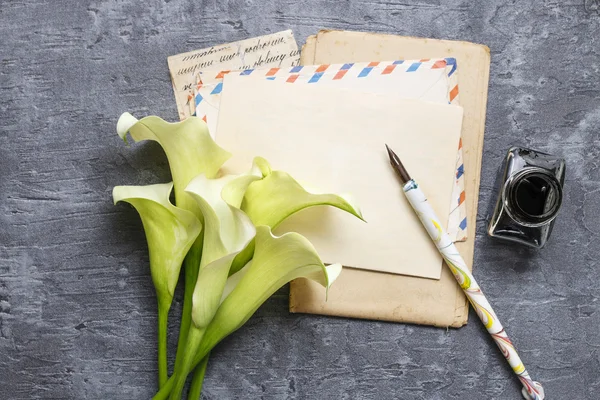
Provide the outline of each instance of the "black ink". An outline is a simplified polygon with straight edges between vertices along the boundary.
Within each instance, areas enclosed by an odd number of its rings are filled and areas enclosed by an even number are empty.
[[[219,62],[223,63],[226,62],[230,61],[240,56],[240,54],[236,52],[237,53],[227,54],[229,55],[224,55],[219,58]]]
[[[188,56],[183,57],[181,61],[183,62],[188,61],[194,60],[200,58],[213,54],[217,52],[214,47],[212,47],[208,49],[207,50],[192,54]]]
[[[280,37],[275,39],[264,42],[263,41],[262,43],[260,38],[257,43],[253,46],[248,47],[243,50],[246,54],[258,51],[264,49],[268,47],[272,47],[276,46],[285,42],[285,38],[284,37]]]
[[[253,68],[256,68],[261,66],[265,64],[272,64],[277,63],[281,64],[282,61],[287,57],[286,54],[278,54],[271,56],[271,51],[269,50],[266,55],[260,55],[259,59],[255,62]]]
[[[517,183],[516,188],[516,204],[520,210],[527,214],[535,216],[540,216],[544,214],[544,210],[551,193],[551,186],[542,178],[533,176],[533,177],[526,178]]]
[[[189,67],[180,69],[177,73],[177,75],[186,75],[193,74],[195,71],[209,67],[214,63],[214,60],[209,60],[211,61],[202,62]]]
[[[512,148],[508,151],[501,181],[501,187],[497,202],[488,226],[488,234],[493,237],[511,241],[537,248],[542,248],[548,240],[562,202],[562,193],[565,176],[565,161],[560,158],[544,153],[528,149],[518,148]]]

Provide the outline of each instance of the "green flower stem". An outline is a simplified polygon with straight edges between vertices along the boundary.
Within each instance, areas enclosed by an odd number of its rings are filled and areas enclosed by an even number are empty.
[[[199,346],[205,331],[205,329],[198,329],[195,325],[191,325],[189,330],[182,360],[178,368],[176,367],[174,374],[175,382],[173,390],[171,392],[169,399],[172,400],[180,400],[187,377],[194,366],[193,364],[194,358]]]
[[[198,373],[198,369],[204,370],[202,373],[202,381],[194,375],[194,380],[197,381],[196,385],[200,384],[200,390],[209,357],[210,349],[201,348],[197,348],[197,352],[187,354],[185,355],[191,354],[190,369],[196,368],[196,373]],[[177,377],[174,373],[154,396],[151,400],[166,400],[170,398],[169,395],[174,392]],[[190,395],[194,384],[192,380],[192,387],[190,387]],[[195,399],[194,397],[188,396],[190,400]],[[185,384],[185,378],[183,380]]]
[[[165,385],[159,390],[152,399],[153,400],[167,400],[175,384],[175,376],[170,376]]]
[[[158,359],[159,389],[163,387],[167,381],[168,377],[167,348],[167,326],[169,307],[169,303],[165,306],[163,302],[159,301],[158,314]]]
[[[198,373],[198,369],[205,369],[202,373],[202,380],[203,380],[204,373],[208,362],[210,349],[198,348],[194,353],[187,353],[186,356],[191,354],[190,366],[189,370],[196,367],[196,373]],[[178,376],[174,373],[160,389],[151,400],[162,400],[173,399],[173,397],[169,397],[170,394],[174,393],[174,389]],[[195,381],[201,380],[194,375],[192,383],[193,386]],[[200,384],[200,388],[201,390],[202,381],[196,382],[196,385]],[[194,397],[188,396],[189,400],[195,399]],[[186,374],[183,379],[183,383],[185,383]],[[193,387],[190,387],[190,394]]]
[[[198,275],[200,262],[202,253],[203,233],[202,231],[187,255],[184,261],[185,274],[184,291],[184,298],[177,349],[175,363],[175,370],[183,358],[183,353],[187,340],[187,335],[190,329],[192,310],[192,303],[193,295]]]
[[[196,366],[193,377],[191,383],[188,395],[188,400],[193,400],[200,399],[201,394],[206,370],[208,365],[209,355],[207,355],[200,364]]]

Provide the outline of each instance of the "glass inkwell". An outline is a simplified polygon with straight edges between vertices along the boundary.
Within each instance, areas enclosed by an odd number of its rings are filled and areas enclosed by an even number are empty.
[[[488,234],[493,237],[519,243],[530,247],[541,248],[545,245],[551,234],[555,219],[562,203],[565,174],[565,160],[545,153],[528,149],[513,147],[508,151],[501,180],[501,185],[498,199],[488,227]]]

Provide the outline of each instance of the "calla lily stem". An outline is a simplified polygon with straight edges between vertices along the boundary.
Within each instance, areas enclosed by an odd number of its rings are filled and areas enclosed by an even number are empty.
[[[153,400],[167,400],[175,384],[175,376],[171,376],[167,381],[165,385],[159,390],[152,399]]]
[[[169,304],[165,305],[159,302],[158,313],[158,359],[159,389],[163,387],[167,381],[168,377],[167,348],[167,333]]]
[[[203,233],[202,231],[197,240],[191,248],[184,261],[185,276],[184,287],[184,298],[177,349],[175,363],[175,370],[180,363],[183,357],[183,353],[187,340],[187,335],[190,329],[192,309],[192,302],[193,294],[198,275],[200,261],[202,253]]]
[[[177,365],[173,375],[175,380],[175,384],[173,389],[169,398],[171,400],[180,400],[187,377],[194,366],[194,359],[205,331],[205,329],[200,329],[193,325],[191,325],[187,337],[187,341],[182,360],[178,369]]]
[[[192,368],[196,367],[196,373],[201,374],[197,372],[199,368],[201,371],[202,379],[194,377],[196,381],[202,381],[195,384],[197,385],[203,382],[204,373],[205,373],[207,365],[209,359],[210,349],[200,348],[198,352],[192,355],[192,359],[191,366]],[[163,387],[156,393],[152,400],[167,400],[172,392],[174,387],[176,383],[176,377],[174,373],[167,381]],[[192,385],[190,388],[190,395],[187,397],[191,400],[196,398],[191,396],[192,392],[192,389],[194,389],[194,381],[192,381]]]
[[[196,366],[193,376],[188,394],[188,399],[193,400],[200,399],[201,394],[205,375],[209,359],[209,355],[206,355],[199,365]]]

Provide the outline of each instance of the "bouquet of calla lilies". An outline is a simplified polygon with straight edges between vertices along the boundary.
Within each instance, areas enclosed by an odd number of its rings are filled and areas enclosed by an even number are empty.
[[[316,281],[327,290],[343,269],[339,264],[325,265],[309,241],[299,233],[289,232],[277,237],[271,231],[289,216],[308,207],[327,205],[336,207],[362,219],[359,209],[347,198],[340,195],[310,193],[286,172],[272,170],[266,159],[256,157],[246,173],[235,175],[222,174],[221,168],[231,155],[212,140],[204,121],[193,116],[179,123],[169,123],[154,115],[139,120],[124,112],[117,124],[118,135],[126,142],[127,132],[136,141],[153,140],[161,145],[168,159],[173,182],[143,186],[116,186],[113,191],[114,202],[126,202],[132,205],[140,215],[147,239],[151,275],[156,290],[158,309],[158,374],[159,390],[154,399],[180,399],[188,376],[193,370],[188,399],[199,399],[210,352],[219,342],[242,326],[269,297],[289,281],[302,277]],[[173,373],[169,377],[167,357],[167,320],[181,268],[184,268],[184,301]],[[170,200],[173,191],[175,204]]]

